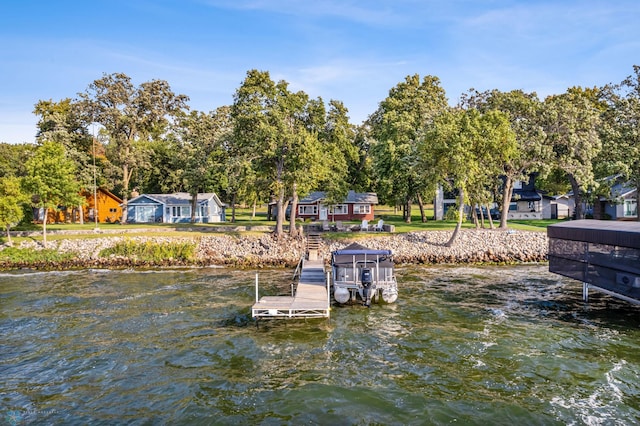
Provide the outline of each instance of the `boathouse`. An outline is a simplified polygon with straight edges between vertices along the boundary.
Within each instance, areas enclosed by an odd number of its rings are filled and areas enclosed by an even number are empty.
[[[640,304],[640,222],[588,220],[579,220],[555,224],[548,227],[547,232],[549,240],[549,271],[583,282],[583,295],[586,302],[588,299],[588,289],[592,288],[632,303]]]

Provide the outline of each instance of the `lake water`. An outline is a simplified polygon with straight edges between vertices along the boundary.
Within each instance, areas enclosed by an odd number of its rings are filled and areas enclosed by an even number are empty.
[[[249,315],[254,298],[255,271],[208,268],[149,272],[129,271],[94,271],[0,274],[0,424],[254,424],[261,425],[470,424],[489,425],[552,424],[627,425],[640,421],[640,308],[592,291],[588,306],[581,301],[582,284],[548,273],[546,265],[486,267],[398,267],[400,296],[395,305],[334,307],[330,319],[261,321],[258,328]],[[281,294],[289,289],[292,270],[264,270],[260,272],[261,294]]]

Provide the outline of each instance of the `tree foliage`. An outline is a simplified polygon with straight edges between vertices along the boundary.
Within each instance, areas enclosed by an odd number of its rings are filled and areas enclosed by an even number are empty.
[[[381,102],[377,111],[369,117],[371,135],[375,142],[372,146],[373,167],[378,193],[383,202],[403,205],[405,221],[411,222],[411,203],[422,195],[436,192],[433,180],[424,178],[424,170],[416,169],[416,142],[421,132],[433,119],[439,113],[447,108],[447,98],[438,78],[433,76],[425,76],[421,81],[418,74],[407,77],[390,91],[386,99]]]
[[[21,189],[21,180],[16,177],[5,176],[0,178],[0,227],[5,228],[7,233],[8,243],[10,246],[12,244],[10,232],[10,229],[21,221],[23,217],[23,211],[22,204],[27,202],[28,198]]]
[[[544,113],[544,122],[547,142],[552,148],[556,167],[564,171],[571,185],[574,197],[576,218],[583,219],[584,215],[582,201],[588,189],[595,185],[594,160],[600,152],[602,145],[598,131],[604,106],[598,97],[600,92],[597,88],[589,89],[575,87],[569,89],[565,94],[550,96],[545,100]]]
[[[600,134],[602,138],[603,148],[596,162],[602,176],[619,174],[622,179],[630,183],[636,190],[636,205],[640,205],[640,66],[634,65],[634,74],[627,77],[620,84],[604,87],[603,92],[603,98],[607,105],[607,109],[603,115],[601,130]],[[640,222],[640,214],[637,218]]]
[[[492,90],[480,93],[472,91],[469,95],[463,97],[463,103],[484,112],[493,110],[500,111],[507,116],[517,143],[516,149],[501,166],[500,176],[503,181],[501,199],[502,203],[500,228],[506,228],[510,202],[512,198],[514,183],[518,180],[523,181],[527,180],[530,173],[543,171],[548,172],[548,167],[552,154],[551,146],[547,142],[542,121],[542,109],[543,105],[535,93],[526,93],[521,90],[503,92],[496,90]]]
[[[26,167],[28,174],[25,179],[25,187],[33,196],[33,204],[43,210],[43,243],[46,249],[46,229],[48,210],[55,209],[59,206],[79,205],[82,201],[79,194],[81,187],[75,176],[76,172],[75,163],[67,158],[64,146],[56,142],[44,142],[38,149],[33,157],[27,162]]]
[[[80,105],[89,122],[96,122],[103,126],[112,148],[107,151],[111,156],[111,161],[121,168],[123,208],[122,222],[127,222],[126,205],[129,194],[131,177],[136,168],[145,163],[148,152],[146,142],[161,138],[167,131],[172,119],[182,113],[187,107],[188,96],[177,95],[172,92],[168,83],[163,80],[154,80],[142,83],[139,87],[135,87],[128,76],[122,73],[114,73],[95,80],[84,93],[79,94],[81,100]]]

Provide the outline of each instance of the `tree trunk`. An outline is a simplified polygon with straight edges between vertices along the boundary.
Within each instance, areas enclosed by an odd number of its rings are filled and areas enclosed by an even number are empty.
[[[420,194],[418,194],[417,197],[417,199],[419,206],[421,217],[422,224],[427,222],[427,220],[425,212],[424,204],[422,200],[422,198]]]
[[[232,213],[231,222],[234,223],[236,222],[236,194],[235,191],[232,195]]]
[[[575,207],[575,215],[576,219],[581,220],[579,219],[584,219],[584,213],[582,203],[582,196],[580,187],[574,175],[572,174],[568,174],[568,178],[574,195]]]
[[[257,199],[254,199],[253,201],[253,205],[251,218],[253,221],[256,217],[257,205]]]
[[[445,245],[450,248],[454,243],[461,228],[464,212],[464,192],[461,187],[459,190],[459,203],[458,218],[458,222],[450,239]]]
[[[130,174],[129,169],[127,164],[123,164],[123,196],[121,224],[126,224],[128,217],[127,204],[129,192],[129,184]]]
[[[46,229],[47,222],[48,212],[49,209],[46,206],[44,209],[43,226],[43,246],[46,250],[47,246]]]
[[[488,213],[488,220],[490,225],[490,229],[495,229],[493,222],[493,220],[491,214],[491,210],[488,204],[486,205],[486,209]]]
[[[196,220],[197,198],[197,193],[195,194],[190,194],[192,195],[191,204],[191,213],[190,222],[195,224]]]
[[[78,206],[79,220],[81,225],[84,224],[84,214],[83,207],[81,204]]]
[[[276,203],[276,210],[277,214],[276,219],[276,228],[275,233],[277,238],[280,238],[283,234],[284,209],[284,187],[278,188],[278,195]]]
[[[10,225],[8,225],[6,226],[7,238],[7,243],[9,247],[13,246],[11,238],[10,229]]]
[[[411,223],[411,209],[412,211],[411,202],[412,200],[409,198],[408,197],[405,201],[405,223]]]
[[[295,210],[297,209],[298,199],[297,188],[297,184],[293,184],[292,198],[290,218],[290,237],[297,237],[298,235],[296,224],[295,219],[296,221]],[[286,213],[286,205],[284,209]]]
[[[508,214],[511,200],[513,193],[513,181],[511,176],[506,176],[504,188],[503,193],[502,207],[501,211],[500,226],[501,229],[507,229],[507,224]]]

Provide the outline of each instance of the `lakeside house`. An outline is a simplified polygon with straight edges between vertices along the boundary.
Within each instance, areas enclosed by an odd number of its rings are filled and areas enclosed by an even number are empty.
[[[106,189],[102,188],[97,188],[96,192],[85,190],[81,191],[80,195],[85,199],[82,208],[82,220],[85,222],[95,222],[96,202],[97,201],[98,223],[113,223],[119,221],[122,215],[122,199],[112,193]],[[47,223],[75,223],[80,222],[81,218],[80,209],[76,207],[58,206],[58,209],[49,209],[47,216]],[[33,208],[33,218],[34,222],[42,222],[44,213],[44,209],[40,208]]]
[[[298,203],[296,217],[303,219],[326,221],[346,221],[373,220],[375,207],[378,203],[378,198],[376,193],[372,192],[361,193],[350,190],[345,198],[342,202],[335,204],[330,204],[326,203],[326,192],[314,192],[303,198]]]
[[[192,196],[188,193],[180,192],[171,194],[142,194],[131,199],[127,204],[127,222],[132,223],[191,223],[192,209]],[[213,223],[226,221],[226,205],[222,203],[215,193],[199,193],[197,197],[195,216],[195,221],[199,223]]]

